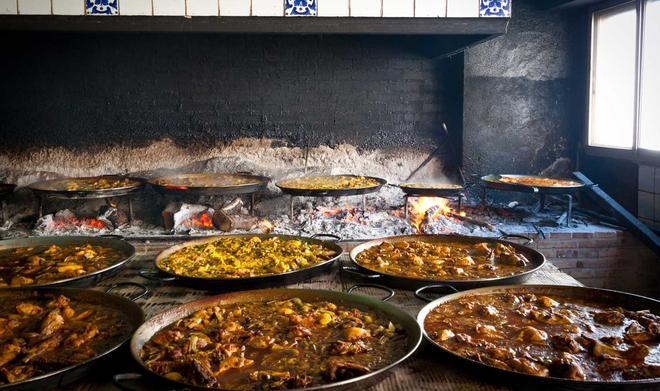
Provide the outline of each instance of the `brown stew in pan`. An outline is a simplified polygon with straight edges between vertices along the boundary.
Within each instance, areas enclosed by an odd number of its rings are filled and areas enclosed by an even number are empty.
[[[424,328],[428,336],[444,348],[465,357],[498,368],[537,376],[596,381],[615,381],[639,379],[660,378],[660,317],[647,311],[629,311],[619,307],[609,308],[602,303],[561,296],[536,296],[531,294],[498,293],[468,296],[439,305],[430,312],[424,321]]]
[[[391,242],[384,242],[360,252],[356,257],[356,262],[365,268],[386,274],[420,279],[435,280],[462,280],[510,276],[524,272],[529,260],[512,246],[501,243],[483,243],[473,244],[457,242],[431,242],[413,239]]]
[[[62,295],[40,294],[36,293],[33,298],[4,299],[0,305],[0,385],[22,381],[80,363],[102,353],[115,344],[130,331],[130,324],[120,312],[104,306],[72,300]]]
[[[22,247],[4,250],[0,250],[0,287],[7,286],[21,286],[52,282],[76,277],[97,271],[108,267],[127,257],[123,252],[109,247],[88,244],[84,245],[72,244],[70,245],[58,245],[27,247]]]
[[[169,379],[193,385],[232,390],[265,390],[309,387],[356,377],[387,366],[406,354],[406,332],[378,312],[368,312],[352,306],[324,301],[305,302],[296,297],[286,300],[231,304],[206,308],[180,320],[158,332],[144,346],[141,353],[142,360],[149,369]]]

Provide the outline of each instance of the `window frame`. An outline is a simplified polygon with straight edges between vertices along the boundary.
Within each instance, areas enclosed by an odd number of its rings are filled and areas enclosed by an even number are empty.
[[[598,156],[629,160],[640,163],[648,163],[660,165],[660,151],[649,150],[639,147],[638,143],[640,134],[641,90],[641,81],[643,64],[642,57],[642,50],[644,42],[645,8],[646,0],[608,0],[589,8],[588,12],[589,24],[587,39],[587,47],[589,51],[587,58],[587,77],[586,87],[587,91],[586,98],[585,129],[583,137],[583,148],[588,155]],[[633,143],[632,149],[625,149],[602,146],[595,146],[589,145],[590,137],[591,110],[592,98],[592,82],[594,58],[595,17],[597,12],[633,3],[635,4],[637,21],[636,26],[635,69],[634,104]]]

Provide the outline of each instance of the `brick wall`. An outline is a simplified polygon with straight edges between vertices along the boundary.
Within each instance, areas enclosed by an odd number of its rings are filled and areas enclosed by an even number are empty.
[[[628,232],[620,231],[606,232],[582,233],[552,233],[546,234],[546,239],[536,238],[536,243],[531,245],[545,255],[547,259],[560,269],[588,286],[622,290],[656,297],[660,297],[660,259],[646,246]]]
[[[5,34],[0,55],[0,140],[4,148],[24,149],[45,146],[103,147],[109,143],[141,145],[166,137],[185,145],[195,142],[206,144],[241,137],[271,137],[315,145],[345,142],[364,147],[410,146],[436,145],[441,122],[448,122],[450,129],[462,129],[451,122],[452,117],[461,118],[461,99],[462,77],[452,77],[454,67],[462,71],[462,56],[447,60],[433,60],[412,49],[415,39],[408,37],[331,36],[278,36],[201,34],[53,33]]]

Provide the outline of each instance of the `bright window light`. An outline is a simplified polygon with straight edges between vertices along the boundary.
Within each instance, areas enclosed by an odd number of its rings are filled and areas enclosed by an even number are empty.
[[[641,92],[640,111],[639,147],[644,149],[660,151],[660,0],[647,0],[646,5],[642,58]]]
[[[636,8],[633,2],[594,13],[593,28],[589,134],[589,145],[622,149],[632,149],[634,142],[635,120],[636,30],[637,21]]]

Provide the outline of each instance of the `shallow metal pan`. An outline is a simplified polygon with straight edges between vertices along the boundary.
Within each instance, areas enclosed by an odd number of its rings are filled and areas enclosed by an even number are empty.
[[[205,298],[176,307],[159,314],[145,322],[134,334],[130,346],[133,357],[149,375],[147,383],[144,378],[140,381],[140,375],[121,375],[115,376],[116,383],[127,385],[121,388],[130,389],[204,389],[169,380],[150,371],[141,360],[140,353],[144,344],[150,340],[152,336],[167,326],[199,310],[215,305],[225,305],[235,303],[247,303],[265,300],[282,300],[297,297],[305,301],[314,301],[321,300],[355,306],[382,314],[405,329],[408,337],[406,343],[406,353],[387,366],[376,371],[351,379],[303,389],[310,390],[364,389],[381,381],[388,375],[388,371],[408,359],[418,348],[422,339],[421,330],[415,319],[402,310],[390,304],[371,297],[327,290],[295,289],[264,289],[231,293]]]
[[[149,180],[150,185],[157,191],[164,194],[176,195],[217,196],[235,194],[246,194],[253,193],[264,190],[270,181],[270,178],[263,176],[252,175],[248,173],[225,174],[221,173],[186,173],[154,178]],[[197,180],[201,181],[206,180],[211,180],[219,176],[232,177],[239,179],[247,179],[255,182],[253,183],[241,184],[225,186],[193,186],[169,184],[164,185],[157,182],[161,181],[170,181],[175,183],[178,180],[188,180],[192,181]]]
[[[591,389],[595,390],[606,388],[627,389],[631,387],[638,387],[650,389],[660,389],[660,378],[614,382],[610,381],[584,381],[550,377],[540,377],[497,368],[462,356],[442,347],[429,337],[424,328],[424,322],[429,313],[439,305],[467,297],[487,294],[506,293],[512,293],[516,294],[527,293],[538,295],[555,295],[595,301],[604,303],[609,307],[619,306],[631,311],[648,310],[660,316],[660,301],[637,295],[618,291],[585,287],[554,285],[505,285],[503,286],[488,287],[450,294],[432,301],[425,306],[418,314],[417,319],[425,339],[434,349],[444,353],[464,363],[468,363],[478,370],[486,369],[496,375],[502,375],[511,380],[521,381],[526,383],[551,385],[555,389],[559,387],[566,389]],[[415,291],[416,296],[425,301],[430,301],[423,293],[433,287],[428,286]]]
[[[223,291],[246,289],[253,289],[259,287],[285,285],[296,283],[320,274],[330,269],[335,261],[342,255],[343,251],[339,245],[331,241],[316,239],[323,236],[339,240],[340,238],[333,235],[320,234],[311,237],[271,234],[234,234],[209,237],[190,241],[173,246],[161,252],[154,261],[155,271],[143,270],[138,274],[147,279],[170,283],[183,285],[198,289],[205,289]],[[240,278],[202,278],[190,277],[174,274],[164,270],[160,266],[160,261],[171,254],[184,248],[212,242],[222,238],[231,238],[246,238],[257,237],[264,239],[278,237],[284,240],[297,240],[308,243],[322,245],[336,252],[336,256],[324,262],[304,268],[283,273],[260,276]]]
[[[443,197],[454,197],[462,194],[465,190],[463,186],[454,188],[434,188],[430,187],[410,186],[403,184],[399,184],[398,186],[406,195],[413,196]]]
[[[369,187],[338,189],[321,189],[317,190],[311,189],[300,189],[287,187],[279,182],[275,185],[285,193],[294,196],[312,197],[339,196],[348,196],[368,194],[379,191],[387,182],[385,179],[368,176],[360,176],[362,177],[375,180],[379,184]],[[342,176],[358,177],[358,175],[344,174],[338,174]]]
[[[514,178],[532,178],[547,179],[547,177],[528,175],[510,175],[488,175],[481,177],[482,184],[486,187],[499,190],[538,194],[565,194],[574,193],[583,190],[587,185],[576,179],[554,178],[555,179],[571,181],[577,184],[573,186],[532,186],[521,184],[515,184],[502,182],[501,179],[504,176]]]
[[[86,287],[94,285],[98,282],[114,275],[130,261],[132,260],[135,254],[135,249],[131,244],[117,236],[110,235],[106,237],[66,236],[55,236],[33,237],[4,240],[0,241],[0,251],[10,250],[15,248],[36,247],[55,245],[61,246],[90,244],[114,249],[122,253],[123,257],[110,266],[100,270],[80,276],[49,282],[26,286],[26,288],[51,287],[59,286],[80,287]],[[18,289],[15,287],[2,287],[0,290],[7,289]]]
[[[539,252],[524,245],[504,240],[504,238],[522,238],[527,240],[527,244],[531,243],[532,239],[519,235],[504,235],[500,239],[472,236],[450,235],[406,235],[387,237],[374,240],[361,244],[351,250],[350,257],[354,267],[343,267],[342,271],[350,273],[369,280],[381,282],[385,285],[401,289],[412,290],[432,284],[442,284],[447,286],[451,289],[462,290],[485,286],[519,283],[523,282],[544,265],[546,261],[545,256]],[[446,280],[440,279],[432,280],[402,276],[384,273],[365,267],[356,260],[358,255],[369,248],[385,242],[396,242],[408,240],[418,240],[432,242],[457,242],[467,244],[487,243],[491,244],[498,243],[510,245],[527,258],[530,262],[523,272],[510,276],[474,279],[456,280]]]
[[[10,390],[15,391],[60,388],[79,379],[92,372],[97,364],[98,364],[129,341],[134,332],[144,321],[144,315],[140,306],[133,302],[150,292],[146,287],[133,283],[120,283],[112,286],[104,292],[93,290],[65,288],[23,288],[0,291],[0,299],[31,297],[35,294],[41,295],[45,294],[64,295],[74,300],[101,305],[107,308],[112,308],[123,314],[130,325],[125,334],[108,343],[107,348],[96,356],[83,362],[16,383],[0,385],[0,390]],[[134,286],[140,289],[140,293],[135,295],[129,299],[109,292],[121,286]]]
[[[107,175],[105,176],[73,178],[66,178],[43,181],[32,184],[28,186],[35,194],[41,197],[57,198],[62,199],[95,199],[117,197],[123,196],[141,191],[145,186],[145,179],[114,175]],[[105,189],[87,190],[68,190],[63,185],[66,181],[70,181],[94,179],[100,179],[105,178],[112,180],[128,179],[137,183],[133,185]]]

